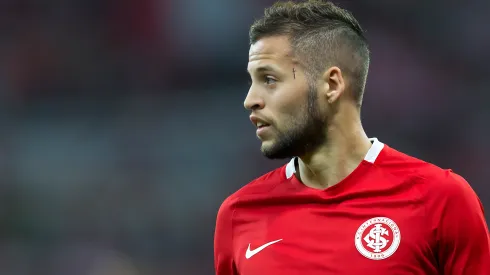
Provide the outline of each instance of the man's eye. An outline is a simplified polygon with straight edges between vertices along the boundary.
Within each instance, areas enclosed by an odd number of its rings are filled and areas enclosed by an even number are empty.
[[[271,85],[277,82],[276,81],[274,78],[273,78],[269,76],[266,76],[265,79],[265,84],[267,85]]]

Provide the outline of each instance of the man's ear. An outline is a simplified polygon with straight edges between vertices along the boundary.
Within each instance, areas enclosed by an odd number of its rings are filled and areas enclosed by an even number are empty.
[[[330,68],[323,74],[322,79],[322,91],[326,97],[328,102],[331,104],[339,100],[340,96],[344,93],[345,89],[345,82],[343,77],[340,68],[334,66]]]

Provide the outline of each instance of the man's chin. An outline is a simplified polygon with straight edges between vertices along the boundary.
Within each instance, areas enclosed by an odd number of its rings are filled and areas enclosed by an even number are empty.
[[[261,147],[261,151],[264,156],[270,159],[284,159],[293,157],[289,153],[284,150],[281,150],[281,148],[277,148],[275,143],[271,142],[263,142]]]
[[[275,151],[276,151],[276,143],[274,140],[270,139],[265,139],[267,140],[262,140],[261,147],[261,151],[263,154],[272,153]]]

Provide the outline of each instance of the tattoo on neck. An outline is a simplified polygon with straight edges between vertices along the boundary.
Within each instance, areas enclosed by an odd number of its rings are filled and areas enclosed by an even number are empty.
[[[293,74],[295,80],[295,73],[296,71],[294,67],[293,70]]]

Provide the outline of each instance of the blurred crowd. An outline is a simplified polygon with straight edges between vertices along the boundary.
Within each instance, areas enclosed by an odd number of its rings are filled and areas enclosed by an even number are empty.
[[[213,274],[213,235],[216,212],[224,198],[254,178],[286,162],[262,158],[253,128],[242,105],[247,91],[248,27],[274,1],[184,0],[44,0],[2,0],[0,4],[0,191],[0,275],[60,275]],[[467,2],[419,1],[336,1],[354,13],[366,30],[373,55],[362,115],[367,134],[395,148],[461,174],[470,182],[486,208],[490,208],[490,158],[490,109],[487,105],[490,99],[490,33],[485,29],[489,24],[490,1],[478,0]]]

